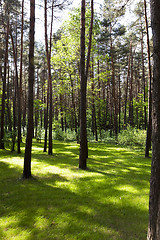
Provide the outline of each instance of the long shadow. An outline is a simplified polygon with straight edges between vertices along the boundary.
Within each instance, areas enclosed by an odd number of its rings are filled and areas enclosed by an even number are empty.
[[[71,183],[77,187],[75,191],[65,187],[66,179],[55,174],[51,174],[47,177],[42,177],[25,181],[23,181],[15,177],[19,175],[20,171],[12,167],[12,170],[8,164],[2,163],[0,166],[2,170],[6,175],[5,181],[1,181],[0,216],[1,219],[8,219],[5,229],[0,228],[0,237],[5,239],[7,232],[13,229],[21,236],[20,232],[26,232],[26,239],[30,240],[35,239],[44,239],[48,240],[53,239],[90,239],[90,235],[94,233],[95,239],[104,239],[129,240],[133,239],[138,240],[143,240],[144,234],[145,236],[147,214],[145,209],[140,208],[137,203],[131,205],[125,196],[125,191],[116,189],[117,182],[107,182],[107,179],[97,177],[97,179],[93,179],[92,177],[84,177]],[[115,197],[118,199],[122,198],[122,200],[117,202],[112,201],[111,197]],[[94,180],[104,180],[99,182]],[[129,227],[130,231],[126,231]]]
[[[92,175],[84,174],[80,178],[76,178],[70,181],[59,174],[55,173],[50,173],[46,176],[41,176],[31,180],[23,181],[16,176],[21,176],[21,170],[10,166],[8,163],[0,163],[1,178],[0,185],[0,218],[4,221],[8,219],[5,228],[0,227],[0,239],[5,239],[7,232],[11,229],[17,229],[17,235],[24,232],[28,235],[24,238],[29,240],[36,239],[50,240],[51,239],[67,240],[74,239],[90,239],[94,231],[94,238],[99,239],[110,240],[114,239],[119,240],[141,240],[145,239],[148,219],[148,210],[138,202],[141,196],[148,194],[149,178],[149,165],[146,159],[143,166],[137,159],[132,158],[132,152],[129,156],[132,160],[126,159],[126,154],[121,156],[111,153],[106,156],[107,151],[105,147],[98,151],[99,158],[93,156],[96,152],[94,148],[90,152],[92,157],[88,160],[89,168],[88,172]],[[57,144],[56,150],[53,156],[49,156],[44,153],[33,153],[33,159],[41,163],[43,161],[49,165],[55,165],[61,168],[65,166],[74,172],[76,170],[71,166],[77,166],[78,149],[73,147],[69,144]],[[66,154],[67,149],[72,154]],[[63,151],[63,155],[60,151]]]

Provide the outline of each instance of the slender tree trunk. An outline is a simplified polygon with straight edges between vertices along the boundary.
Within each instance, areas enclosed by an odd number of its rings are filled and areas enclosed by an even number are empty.
[[[124,118],[124,128],[126,128],[127,124],[127,107],[128,93],[128,84],[130,76],[130,68],[131,56],[132,46],[132,42],[131,40],[129,53],[128,62],[128,70],[126,83],[125,94],[125,103]]]
[[[138,73],[137,75],[138,70],[135,70],[135,74],[136,86],[136,90],[135,93],[136,91],[135,97],[137,103],[138,101],[139,88],[139,84]],[[139,110],[137,105],[136,107],[136,116],[135,120],[136,128],[139,129],[139,123],[138,118],[139,120],[138,114],[139,116]]]
[[[147,239],[150,240],[159,240],[160,238],[160,106],[159,108],[160,100],[160,48],[159,50],[160,42],[160,20],[159,16],[160,2],[159,0],[152,0],[150,1],[151,9],[151,21],[153,37],[153,59],[154,63],[153,70],[153,103],[152,107],[153,112],[152,117],[152,163],[151,172],[150,187],[149,210],[149,217],[148,234]]]
[[[91,86],[92,92],[92,128],[93,136],[95,136],[95,140],[98,141],[97,125],[96,113],[95,104],[95,89],[94,74],[94,61],[92,56],[92,63],[91,78],[92,82]]]
[[[94,81],[93,79],[92,86],[92,124],[93,128],[92,126],[93,130],[93,134],[95,135],[95,140],[98,141],[97,125],[96,115],[95,102],[94,85]]]
[[[131,67],[130,65],[131,69],[131,75],[130,80],[129,95],[129,122],[130,126],[134,127],[132,126],[134,126],[133,115],[133,57],[132,48],[131,51]]]
[[[74,87],[72,77],[70,73],[71,88],[72,98],[72,104],[73,108],[72,106],[73,110],[74,122],[76,137],[77,143],[79,142],[78,131],[78,125],[77,120],[76,109],[75,100]]]
[[[8,129],[11,134],[12,134],[12,126],[11,111],[11,106],[10,101],[11,95],[9,85],[10,87],[10,80],[9,82],[10,77],[10,73],[9,66],[8,67],[8,75],[7,90],[7,100],[6,104],[7,110],[8,126]]]
[[[27,103],[26,105],[27,99],[26,101],[27,97],[26,90],[26,85],[25,74],[24,77],[24,92],[23,96],[24,94],[23,103],[23,122],[22,120],[23,124],[23,134],[25,137],[25,133],[26,121],[26,107]]]
[[[21,126],[22,118],[22,101],[23,103],[22,94],[22,78],[23,62],[23,36],[24,14],[24,0],[22,0],[22,10],[21,25],[21,46],[20,61],[20,77],[19,82],[20,80],[19,85],[19,108],[20,106],[19,113],[19,122],[20,124],[18,134],[19,134],[18,139],[18,152],[19,154],[21,150],[20,149],[20,143],[22,140]]]
[[[110,25],[110,46],[111,56],[112,72],[112,95],[113,101],[114,117],[114,132],[117,137],[118,131],[118,121],[117,114],[118,116],[117,101],[116,90],[115,75],[115,70],[114,61],[113,54],[113,50],[112,35],[111,36],[112,32],[112,28]]]
[[[17,100],[18,116],[18,134],[17,149],[17,153],[21,153],[20,147],[21,139],[21,104],[20,91],[20,87],[18,79],[18,73],[17,60],[17,56],[16,49],[14,45],[14,42],[13,37],[11,31],[10,32],[11,39],[13,51],[14,62],[15,68],[15,76],[16,84],[17,96]]]
[[[87,165],[86,157],[87,147],[87,139],[86,120],[86,94],[87,84],[85,70],[85,0],[82,0],[81,3],[81,50],[80,71],[81,82],[80,83],[80,90],[81,94],[80,99],[80,147],[79,164],[79,168],[82,169],[86,169]]]
[[[142,32],[141,47],[141,51],[142,67],[142,76],[143,86],[144,102],[145,105],[146,101],[146,88],[145,90],[146,86],[145,71],[144,61],[144,57],[143,42],[143,38],[144,40],[143,33],[143,29],[141,30]],[[147,115],[146,104],[144,107],[144,128],[146,131],[147,125]]]
[[[47,152],[47,138],[48,124],[48,104],[49,100],[48,102],[49,96],[49,88],[48,90],[49,86],[48,85],[47,90],[47,98],[45,95],[44,100],[44,102],[46,105],[44,112],[44,126],[45,132],[44,147],[43,152]]]
[[[12,152],[15,151],[15,147],[16,135],[16,121],[17,123],[16,119],[17,121],[16,114],[16,97],[17,99],[16,95],[17,96],[16,92],[17,94],[16,85],[15,77],[13,74],[13,124],[12,139],[12,150],[11,150]]]
[[[64,102],[63,96],[64,95],[60,94],[60,108],[61,122],[61,128],[63,132],[64,130],[64,118],[63,115],[64,117],[63,104],[63,100]]]
[[[93,21],[94,12],[93,5],[93,0],[91,0],[91,19],[90,28],[89,39],[88,52],[87,56],[86,69],[85,68],[85,0],[82,0],[81,5],[81,61],[80,65],[81,73],[81,93],[80,112],[80,147],[79,164],[79,168],[82,169],[86,169],[87,167],[87,163],[86,159],[88,158],[88,153],[87,134],[87,130],[86,111],[86,99],[87,81],[89,69],[90,60],[91,50],[92,39]]]
[[[9,21],[8,19],[6,31],[5,46],[5,51],[4,68],[4,74],[2,78],[3,82],[3,86],[2,99],[1,116],[1,120],[0,137],[0,149],[4,149],[5,148],[4,143],[4,127],[5,111],[5,107],[6,91],[6,78],[7,72],[8,56],[8,47],[9,31]]]
[[[32,145],[33,127],[33,95],[34,77],[34,42],[35,24],[35,0],[30,0],[30,31],[29,54],[29,70],[28,89],[28,120],[27,133],[25,151],[24,161],[23,178],[30,178],[31,176],[31,151]]]
[[[119,73],[118,80],[119,94],[119,105],[118,103],[119,107],[119,132],[120,134],[121,126],[121,82],[120,75]],[[119,71],[120,73],[120,70]]]
[[[50,60],[51,58],[51,42],[50,43],[50,49],[49,46],[48,42],[47,25],[47,0],[44,0],[44,6],[45,4],[44,10],[44,14],[45,22],[44,20],[45,28],[45,39],[46,53],[47,61],[48,73],[48,77],[49,93],[49,143],[48,154],[51,155],[52,155],[52,85],[51,68]],[[50,36],[51,37],[52,32],[52,22],[51,24],[51,32]],[[52,5],[52,15],[53,13],[53,3]],[[51,38],[50,38],[50,42],[51,40]]]
[[[149,157],[149,151],[151,148],[152,129],[152,73],[151,66],[150,49],[149,37],[148,24],[147,13],[146,4],[146,0],[144,0],[145,19],[146,26],[147,40],[147,47],[148,63],[148,67],[149,79],[148,96],[148,116],[147,129],[146,142],[145,153],[145,157]]]
[[[101,109],[101,102],[100,104],[101,96],[101,86],[99,74],[100,74],[100,62],[98,58],[97,71],[98,77],[97,81],[98,79],[98,115],[99,125],[99,129],[100,139],[101,137],[102,124]]]
[[[38,136],[38,131],[39,119],[40,113],[39,104],[37,105],[36,103],[35,112],[35,138],[38,140],[40,136]],[[39,77],[38,68],[36,72],[37,72],[36,76],[37,74],[37,85],[36,89],[37,88],[36,98],[39,102],[40,97],[39,94],[39,87],[40,89],[39,84],[39,79],[38,81]]]

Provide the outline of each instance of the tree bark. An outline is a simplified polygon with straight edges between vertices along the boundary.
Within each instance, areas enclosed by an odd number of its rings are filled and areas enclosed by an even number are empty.
[[[51,58],[51,37],[52,31],[53,13],[53,1],[52,4],[52,9],[51,24],[50,41],[50,46],[48,43],[47,23],[47,0],[44,0],[44,14],[45,34],[45,41],[46,53],[47,61],[48,73],[48,77],[49,95],[49,143],[48,154],[51,155],[52,155],[52,85],[51,68],[50,60]]]
[[[44,114],[44,124],[45,134],[44,138],[45,136],[44,143],[44,148],[43,152],[47,152],[47,138],[48,124],[48,104],[49,100],[48,102],[49,94],[49,90],[47,86],[47,96],[44,96],[44,102],[46,106],[45,105]]]
[[[146,88],[145,90],[146,86],[145,72],[144,57],[144,52],[143,48],[144,50],[143,45],[144,44],[143,41],[144,38],[143,29],[141,25],[142,36],[141,43],[141,52],[142,68],[142,75],[143,89],[144,99],[143,97],[144,101],[144,104],[146,103]],[[147,116],[146,105],[144,105],[144,129],[146,130],[147,126]]]
[[[118,122],[119,120],[119,124],[118,129],[120,134],[121,126],[121,82],[120,69],[119,70],[118,83],[119,93],[119,97],[118,95],[119,101],[118,105],[119,107],[119,119]]]
[[[21,26],[21,44],[20,61],[20,70],[19,87],[19,109],[20,107],[19,112],[19,122],[20,124],[18,134],[18,153],[20,153],[21,152],[20,147],[20,143],[22,140],[21,124],[22,122],[22,101],[23,103],[22,96],[22,72],[23,68],[22,70],[23,64],[23,37],[24,33],[23,35],[24,21],[24,0],[22,0],[22,9]]]
[[[16,96],[17,96],[17,100],[18,116],[18,133],[17,148],[17,153],[21,153],[20,147],[21,139],[21,104],[20,91],[20,87],[18,79],[18,74],[17,59],[17,55],[15,47],[13,38],[11,30],[10,29],[11,43],[12,41],[13,55],[14,59],[15,71],[16,89],[17,93]]]
[[[129,122],[130,126],[134,127],[132,126],[134,126],[133,119],[133,56],[132,47],[131,49],[131,67],[130,65],[131,70],[131,74],[129,84],[130,82],[129,91]]]
[[[4,124],[5,110],[5,106],[6,90],[6,77],[7,71],[8,55],[8,48],[9,32],[9,21],[8,19],[6,31],[5,46],[5,51],[4,68],[4,74],[2,78],[3,82],[3,86],[2,99],[1,116],[1,120],[0,137],[0,149],[4,149],[5,148],[4,143]]]
[[[80,62],[81,76],[81,84],[80,82],[81,88],[80,107],[80,145],[79,164],[79,168],[84,169],[88,168],[87,167],[87,163],[86,159],[88,158],[88,152],[87,133],[87,129],[86,110],[86,97],[87,85],[87,81],[89,69],[91,50],[92,39],[93,23],[94,13],[93,4],[93,0],[91,0],[91,20],[90,24],[89,41],[87,59],[86,66],[86,70],[85,67],[85,0],[82,0],[81,5],[81,58]]]
[[[33,96],[34,76],[34,44],[35,24],[35,0],[30,0],[30,34],[29,41],[30,39],[29,46],[29,70],[28,89],[28,120],[27,133],[25,150],[24,161],[23,178],[30,178],[31,176],[31,150],[32,146],[33,126]]]
[[[159,16],[160,2],[159,0],[150,0],[151,10],[151,22],[153,37],[153,59],[154,63],[153,68],[153,98],[152,111],[153,109],[152,118],[152,163],[151,172],[150,187],[149,210],[149,217],[148,234],[147,239],[150,240],[159,240],[160,238],[160,190],[159,185],[160,187],[160,107],[159,109],[160,98],[160,47],[159,49],[160,43],[160,20]]]
[[[92,97],[91,105],[92,107],[92,131],[94,137],[95,135],[95,140],[98,141],[97,125],[96,113],[95,104],[95,88],[94,73],[94,61],[92,56],[92,67],[91,74],[91,78],[92,84],[91,82]]]
[[[81,5],[81,50],[80,69],[80,78],[81,76],[80,89],[81,94],[80,97],[80,147],[79,164],[79,168],[82,169],[86,169],[87,165],[86,157],[87,147],[87,139],[86,120],[86,98],[87,80],[85,70],[85,0],[82,0]]]
[[[73,112],[72,113],[74,117],[74,124],[76,136],[77,143],[79,143],[78,128],[77,116],[76,111],[76,107],[75,98],[74,89],[73,80],[71,74],[70,75],[71,88],[72,102],[72,106]]]
[[[130,72],[131,58],[132,44],[132,40],[130,43],[130,47],[128,61],[128,70],[126,83],[125,94],[125,105],[124,109],[125,107],[124,112],[124,128],[128,127],[127,126],[127,107],[128,93],[128,84],[130,76]]]
[[[116,90],[115,75],[114,57],[113,56],[113,49],[112,34],[112,28],[110,25],[110,46],[111,58],[112,74],[112,95],[113,101],[114,117],[114,132],[117,137],[118,131],[118,119],[117,114],[118,116],[117,101]]]
[[[149,79],[148,96],[148,116],[147,129],[146,142],[145,153],[145,157],[149,157],[149,151],[151,148],[152,129],[152,72],[151,65],[150,50],[149,35],[148,24],[147,13],[146,4],[146,0],[144,0],[145,19],[146,26],[147,40],[147,47],[148,63],[148,71]]]

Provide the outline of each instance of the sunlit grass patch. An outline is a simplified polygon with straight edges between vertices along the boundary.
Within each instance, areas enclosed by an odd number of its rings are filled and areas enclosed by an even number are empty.
[[[80,240],[93,239],[97,240],[101,239],[108,240],[141,240],[146,239],[147,226],[148,222],[148,200],[149,190],[150,160],[144,158],[143,153],[139,150],[135,150],[102,143],[89,143],[89,148],[88,171],[78,169],[79,146],[75,142],[69,143],[58,142],[53,142],[53,157],[43,152],[43,143],[37,143],[33,141],[32,162],[32,173],[35,178],[28,180],[22,180],[23,162],[23,153],[19,155],[18,154],[0,150],[0,167],[1,171],[0,178],[0,239],[9,240],[13,239],[20,240],[49,240],[53,239],[60,240]]]

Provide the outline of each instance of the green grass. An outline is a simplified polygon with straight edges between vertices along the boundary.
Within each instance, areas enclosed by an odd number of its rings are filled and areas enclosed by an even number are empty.
[[[142,150],[134,150],[113,145],[94,143],[89,143],[89,154],[88,165],[89,169],[85,171],[78,169],[78,159],[79,149],[76,143],[72,143],[54,142],[54,153],[52,157],[43,152],[43,148],[42,144],[34,143],[33,147],[32,162],[32,173],[35,178],[28,180],[21,180],[23,165],[23,153],[19,155],[5,151],[0,150],[0,239],[7,240],[49,240],[53,239],[60,240],[145,240],[146,236],[148,221],[148,201],[149,189],[150,167],[150,160],[144,158]]]

